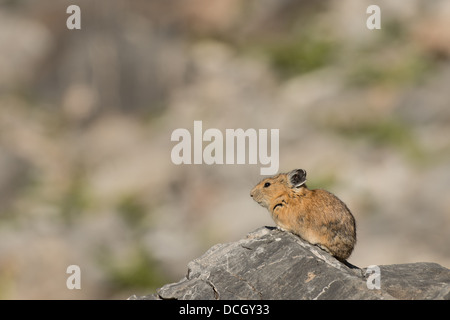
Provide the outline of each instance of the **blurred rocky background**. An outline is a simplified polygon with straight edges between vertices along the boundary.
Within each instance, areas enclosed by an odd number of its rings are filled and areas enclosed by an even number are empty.
[[[260,165],[173,165],[170,155],[175,142],[169,140],[174,129],[185,128],[192,132],[194,119],[203,121],[203,129],[280,129],[280,172],[302,167],[308,171],[309,187],[329,189],[347,203],[357,219],[358,245],[348,262],[360,266],[427,261],[450,267],[450,1],[371,1],[231,0],[147,1],[141,0],[63,1],[1,0],[0,5],[0,299],[66,299],[127,298],[132,294],[145,295],[167,282],[175,282],[184,276],[187,263],[216,243],[235,241],[262,225],[273,225],[268,212],[249,198],[249,191],[260,179]],[[66,268],[73,263],[81,267],[81,290],[66,289]],[[73,3],[81,7],[81,30],[66,29],[67,7]],[[381,30],[366,29],[367,7],[377,3],[381,9]]]

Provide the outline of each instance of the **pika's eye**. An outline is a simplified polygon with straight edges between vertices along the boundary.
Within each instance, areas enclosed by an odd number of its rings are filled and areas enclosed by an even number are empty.
[[[266,188],[270,186],[271,184],[268,182],[267,181],[264,185],[264,188]]]

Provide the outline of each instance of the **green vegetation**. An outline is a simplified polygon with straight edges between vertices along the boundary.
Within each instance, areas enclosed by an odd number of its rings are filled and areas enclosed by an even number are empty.
[[[324,38],[318,37],[314,37],[309,35],[299,36],[298,40],[292,39],[286,42],[282,42],[269,45],[264,49],[265,53],[269,56],[269,61],[274,68],[281,76],[288,77],[312,71],[322,67],[331,61],[337,48],[336,44]]]
[[[61,211],[61,216],[64,221],[68,224],[72,223],[90,204],[89,194],[87,184],[83,170],[79,168],[77,168],[72,176],[70,184],[65,192],[63,193],[60,205]]]
[[[351,139],[363,139],[375,145],[382,146],[390,146],[402,151],[411,160],[418,162],[425,160],[425,152],[417,140],[411,127],[397,119],[393,118],[388,118],[377,121],[371,122],[363,122],[355,123],[350,126],[344,126],[336,128],[339,133]]]
[[[141,201],[137,195],[130,194],[123,197],[119,202],[117,206],[117,210],[121,217],[130,227],[134,228],[138,228],[142,221],[147,216],[148,210],[145,204]]]
[[[349,75],[349,83],[352,85],[368,86],[369,85],[379,85],[377,84],[395,86],[407,84],[414,84],[420,82],[432,67],[431,61],[419,56],[412,55],[407,58],[403,58],[392,61],[378,61],[375,59],[365,59],[362,61],[356,63]]]
[[[116,258],[106,252],[102,252],[100,264],[106,273],[109,285],[116,290],[113,291],[133,289],[144,289],[150,292],[150,291],[160,287],[168,281],[167,277],[163,273],[159,264],[151,255],[148,251],[141,246],[137,246],[130,254],[126,262],[126,263],[116,261]]]

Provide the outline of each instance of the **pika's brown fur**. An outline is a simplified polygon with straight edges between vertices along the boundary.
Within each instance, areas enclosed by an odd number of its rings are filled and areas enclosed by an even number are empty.
[[[275,223],[282,229],[293,233],[312,244],[320,247],[342,261],[346,260],[352,253],[356,240],[356,230],[355,219],[345,204],[333,194],[327,191],[319,189],[311,190],[305,185],[306,179],[306,171],[302,169],[297,169],[290,172],[277,175],[263,180],[252,189],[250,195],[258,203],[269,210]]]

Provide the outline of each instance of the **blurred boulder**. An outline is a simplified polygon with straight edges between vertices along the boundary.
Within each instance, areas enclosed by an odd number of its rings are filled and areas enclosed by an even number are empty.
[[[31,170],[29,163],[22,158],[4,148],[0,148],[0,213],[5,210],[15,201],[16,197],[22,188],[26,186],[29,181]]]

